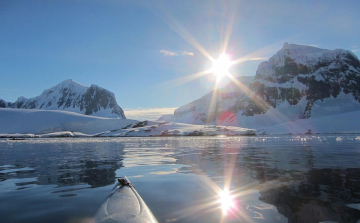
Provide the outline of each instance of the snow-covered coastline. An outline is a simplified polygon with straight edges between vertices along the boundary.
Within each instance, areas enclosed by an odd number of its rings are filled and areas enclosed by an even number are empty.
[[[266,127],[254,126],[254,129],[229,126],[207,125],[198,125],[172,122],[158,121],[140,121],[127,119],[105,118],[83,115],[71,112],[61,111],[48,111],[32,109],[18,109],[0,108],[0,138],[10,138],[14,139],[29,138],[79,137],[143,137],[166,136],[212,136],[221,135],[228,136],[270,134],[337,134],[360,133],[360,111],[351,112],[328,116],[315,118],[294,120]]]
[[[360,111],[355,111],[333,115],[314,118],[304,119],[298,119],[290,121],[285,122],[271,126],[261,128],[257,128],[257,134],[341,134],[356,133],[360,133]]]
[[[105,118],[83,115],[72,112],[53,110],[19,109],[0,108],[0,138],[39,138],[62,137],[140,137],[159,136],[203,136],[226,135],[230,136],[239,135],[255,135],[256,131],[252,129],[237,127],[195,125],[160,121],[145,121],[141,122],[136,120],[112,118]]]

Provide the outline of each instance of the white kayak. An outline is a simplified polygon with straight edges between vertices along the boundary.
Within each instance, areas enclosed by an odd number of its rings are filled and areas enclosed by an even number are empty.
[[[156,223],[158,222],[150,210],[142,199],[138,193],[135,188],[125,176],[118,179],[117,183],[99,209],[94,217],[95,222],[100,223],[120,223],[124,222],[129,223]]]

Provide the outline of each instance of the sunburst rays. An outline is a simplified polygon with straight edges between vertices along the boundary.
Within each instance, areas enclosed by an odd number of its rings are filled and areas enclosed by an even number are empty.
[[[202,188],[209,196],[206,198],[197,200],[193,202],[186,208],[170,213],[169,217],[172,218],[181,219],[181,218],[194,220],[211,218],[214,221],[213,217],[218,218],[220,223],[225,222],[229,219],[233,222],[234,219],[240,222],[248,222],[250,223],[255,222],[255,217],[251,215],[247,209],[248,204],[246,202],[249,198],[253,197],[256,190],[261,188],[262,186],[255,181],[251,183],[247,183],[241,179],[236,178],[239,171],[235,168],[238,161],[241,148],[226,148],[223,149],[224,155],[223,159],[224,165],[224,170],[223,187],[219,187],[220,182],[216,182],[210,177],[204,176],[200,174],[198,178],[200,181],[199,186],[200,184]],[[194,172],[202,173],[203,172],[198,170]],[[236,182],[232,182],[235,176]],[[235,189],[232,188],[236,185]]]
[[[228,213],[240,221],[249,222],[254,222],[254,220],[240,208],[232,206],[237,204],[231,199],[235,199],[241,202],[242,198],[252,193],[256,188],[252,185],[247,185],[231,190],[231,186],[234,175],[234,171],[237,155],[230,160],[230,166],[224,174],[224,188],[220,188],[210,179],[206,177],[202,178],[204,187],[210,188],[212,192],[213,196],[206,199],[200,200],[187,208],[180,210],[173,214],[177,216],[187,217],[203,215],[216,211],[221,212],[221,208],[224,214]],[[211,64],[217,61],[194,36],[162,5],[157,5],[156,7],[158,14],[169,26],[173,30],[206,58]],[[241,91],[245,93],[252,102],[262,110],[266,110],[271,107],[264,99],[258,96],[247,86],[242,83],[229,72],[223,75],[230,79]],[[228,16],[228,21],[225,26],[222,36],[222,40],[219,44],[220,47],[218,55],[225,55],[228,50],[229,44],[234,22],[236,17],[236,10],[232,10]],[[173,80],[163,83],[170,89],[172,86],[181,85],[186,83],[208,75],[215,70],[206,69],[199,72],[192,74]],[[273,50],[273,46],[269,46],[249,54],[233,60],[232,60],[228,67],[243,63],[246,61],[264,59],[263,55]],[[218,109],[217,106],[217,100],[221,96],[219,90],[220,82],[218,78],[214,83],[214,88],[208,110],[207,123],[212,122],[211,114],[216,114]],[[220,221],[225,222],[225,214]],[[277,118],[281,117],[280,113]]]
[[[156,4],[155,2],[151,2],[153,3],[152,8],[157,15],[160,16],[167,25],[181,37],[200,52],[200,53],[213,63],[214,59],[196,39],[188,30],[184,28],[182,24],[173,16],[165,6],[164,4]]]
[[[250,95],[254,95],[249,88],[233,77],[231,73],[226,70],[233,66],[255,58],[259,59],[260,58],[264,59],[261,55],[268,52],[268,48],[265,48],[237,59],[225,61],[226,66],[225,71],[221,74],[222,67],[217,65],[217,61],[193,35],[182,25],[180,21],[175,18],[165,6],[165,4],[154,4],[153,9],[156,13],[159,16],[167,23],[169,27],[192,46],[205,57],[208,61],[214,65],[212,68],[208,69],[176,79],[165,82],[161,84],[164,88],[169,89],[209,75],[214,75],[211,73],[216,73],[217,77],[213,87],[212,97],[210,103],[207,114],[212,114],[216,116],[217,109],[217,102],[221,93],[217,90],[220,86],[220,81],[223,77],[227,77],[229,79],[244,92]],[[231,6],[227,14],[223,17],[227,19],[220,34],[221,36],[221,40],[219,44],[220,50],[219,48],[220,62],[226,54],[232,32],[234,22],[236,18],[236,6]],[[254,97],[255,104],[261,108],[267,109],[268,105],[265,101],[258,97]],[[212,115],[208,115],[206,122],[212,122],[213,119]]]
[[[223,77],[226,76],[231,76],[230,72],[229,71],[230,67],[234,64],[231,60],[228,54],[222,53],[224,54],[220,54],[219,58],[215,61],[214,60],[212,67],[206,71],[209,73],[213,73],[216,77],[216,82],[220,82]]]

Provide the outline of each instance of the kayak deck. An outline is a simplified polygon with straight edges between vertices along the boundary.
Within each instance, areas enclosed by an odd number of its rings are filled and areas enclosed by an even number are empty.
[[[118,179],[117,183],[99,209],[94,218],[95,222],[100,223],[118,223],[122,222],[133,223],[156,223],[158,222],[155,218],[150,210],[142,199],[138,193],[135,188],[125,176]]]

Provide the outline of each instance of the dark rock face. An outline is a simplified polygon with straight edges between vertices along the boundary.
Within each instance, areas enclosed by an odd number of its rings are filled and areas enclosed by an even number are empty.
[[[117,117],[122,119],[126,119],[123,111],[117,102],[113,93],[96,85],[91,85],[91,87],[86,87],[76,83],[71,80],[66,80],[55,86],[50,89],[45,90],[42,94],[34,98],[26,99],[28,98],[20,97],[15,103],[7,103],[3,100],[0,100],[0,107],[7,108],[30,109],[62,110],[75,112],[87,115],[91,115],[107,117]]]
[[[123,111],[117,104],[114,94],[96,85],[91,85],[91,86],[82,97],[83,104],[79,105],[85,109],[85,115],[90,115],[97,112],[103,108],[112,108],[111,113],[117,114],[123,118],[125,118],[124,112]]]
[[[6,108],[7,106],[7,104],[5,100],[1,99],[0,100],[0,108]]]

